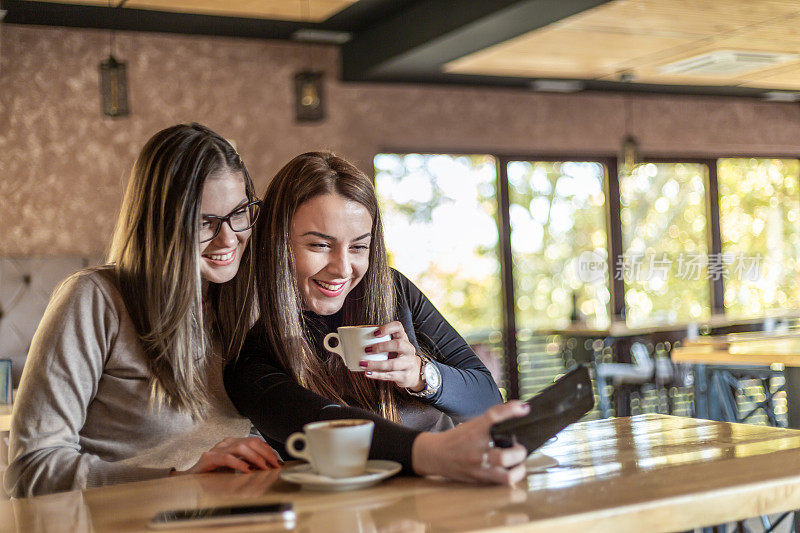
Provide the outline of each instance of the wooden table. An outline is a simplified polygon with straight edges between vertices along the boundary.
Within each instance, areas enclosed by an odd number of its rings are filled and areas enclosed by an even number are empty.
[[[800,430],[800,334],[794,332],[781,334],[749,333],[732,334],[724,336],[701,337],[683,341],[683,346],[672,350],[670,357],[675,362],[702,365],[754,365],[769,366],[775,364],[784,364],[788,410],[787,414],[789,427]]]
[[[78,532],[145,531],[149,517],[162,510],[203,506],[292,501],[298,516],[295,530],[332,532],[425,531],[434,532],[476,530],[545,532],[662,532],[688,529],[800,508],[800,431],[657,415],[601,420],[577,424],[566,430],[545,450],[560,461],[560,466],[529,475],[526,482],[513,487],[482,486],[411,477],[397,477],[369,489],[339,493],[309,492],[280,480],[278,470],[253,474],[209,474],[170,478],[10,501],[0,501],[0,530],[21,532],[44,530]],[[249,530],[244,527],[230,527],[225,532]],[[263,525],[252,530],[265,530]]]
[[[785,312],[772,313],[767,316],[752,318],[735,318],[722,314],[713,314],[703,323],[676,323],[672,324],[654,323],[631,326],[621,320],[614,320],[605,328],[592,327],[582,323],[573,323],[559,329],[551,329],[538,332],[543,335],[554,335],[579,339],[576,349],[569,350],[569,355],[578,362],[598,363],[596,353],[592,353],[590,349],[582,350],[580,346],[586,346],[585,339],[603,339],[604,346],[610,346],[613,353],[613,362],[631,363],[631,348],[634,342],[641,342],[655,346],[659,344],[671,346],[684,340],[688,330],[724,332],[735,331],[746,331],[750,333],[732,333],[730,337],[753,335],[752,328],[760,327],[767,320],[771,320],[774,325],[777,320],[795,323],[800,316],[797,309]],[[623,384],[615,387],[616,405],[616,415],[621,416],[631,415],[630,394],[639,386]],[[798,425],[793,427],[800,428],[800,414],[798,414]],[[800,375],[798,377],[798,389],[800,389]],[[701,337],[704,339],[721,337]],[[795,332],[796,337],[800,332]]]
[[[797,333],[789,334],[772,334],[742,333],[722,336],[702,337],[682,341],[683,346],[674,349],[671,355],[672,359],[677,362],[712,364],[770,365],[777,363],[792,367],[800,367],[800,337]]]

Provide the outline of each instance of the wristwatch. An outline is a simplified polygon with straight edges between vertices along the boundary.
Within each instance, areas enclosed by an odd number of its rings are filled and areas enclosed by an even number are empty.
[[[423,398],[429,398],[435,395],[438,391],[441,385],[441,375],[439,370],[435,363],[431,361],[428,357],[418,354],[421,360],[420,377],[421,381],[425,384],[425,388],[420,391],[414,391],[410,389],[405,389],[413,396]]]

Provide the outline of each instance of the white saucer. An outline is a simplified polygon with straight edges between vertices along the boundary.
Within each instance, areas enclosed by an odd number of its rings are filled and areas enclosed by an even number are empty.
[[[525,461],[527,473],[539,472],[559,465],[558,461],[554,458],[548,455],[538,452],[533,452]]]
[[[366,467],[366,471],[363,475],[344,478],[334,478],[314,473],[310,464],[302,464],[284,468],[279,476],[285,481],[300,484],[304,489],[323,491],[339,491],[354,490],[370,486],[396,474],[401,470],[402,466],[397,462],[385,460],[368,460]]]

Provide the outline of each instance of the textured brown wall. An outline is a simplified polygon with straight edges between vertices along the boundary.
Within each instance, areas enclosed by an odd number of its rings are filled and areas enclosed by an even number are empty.
[[[128,62],[131,116],[117,120],[101,116],[97,65],[107,55],[108,33],[100,31],[3,25],[0,29],[0,255],[41,255],[71,253],[98,256],[104,252],[118,210],[126,176],[140,146],[153,132],[177,122],[198,121],[233,139],[261,189],[282,163],[304,150],[331,148],[369,170],[374,152],[401,149],[492,151],[508,153],[615,153],[624,129],[625,96],[613,94],[542,95],[521,90],[374,84],[344,84],[337,81],[339,60],[336,48],[270,41],[119,32],[116,56]],[[718,155],[755,154],[775,155],[800,153],[800,106],[734,98],[639,96],[630,100],[632,130],[639,137],[644,154]],[[293,74],[307,66],[326,71],[327,120],[316,125],[296,124],[293,119]]]

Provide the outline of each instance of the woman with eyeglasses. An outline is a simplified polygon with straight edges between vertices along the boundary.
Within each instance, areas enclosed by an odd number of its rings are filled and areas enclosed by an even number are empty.
[[[134,165],[112,241],[108,265],[80,271],[63,282],[54,294],[32,341],[12,415],[8,465],[3,482],[9,495],[21,497],[187,473],[209,472],[221,468],[244,472],[279,466],[278,456],[261,438],[249,437],[251,423],[237,413],[223,389],[222,368],[229,356],[237,353],[254,319],[252,304],[253,271],[250,238],[259,210],[248,171],[231,144],[202,125],[177,125],[158,132],[145,144]]]
[[[376,423],[369,457],[399,461],[408,473],[440,475],[460,480],[513,484],[524,476],[525,449],[519,444],[507,449],[493,448],[489,432],[492,423],[526,414],[527,406],[518,402],[498,405],[503,400],[492,376],[465,341],[412,282],[389,267],[380,214],[372,181],[352,164],[329,152],[313,152],[299,155],[283,167],[271,181],[264,196],[266,215],[259,220],[255,239],[258,304],[260,316],[238,356],[225,369],[225,385],[234,404],[278,450],[290,434],[315,421],[349,418],[370,418]],[[359,372],[350,372],[341,359],[324,348],[324,338],[340,326],[377,325],[376,335],[390,338],[364,349]],[[384,361],[370,361],[370,353],[389,352],[394,356]],[[462,421],[471,419],[454,428],[451,419]]]

